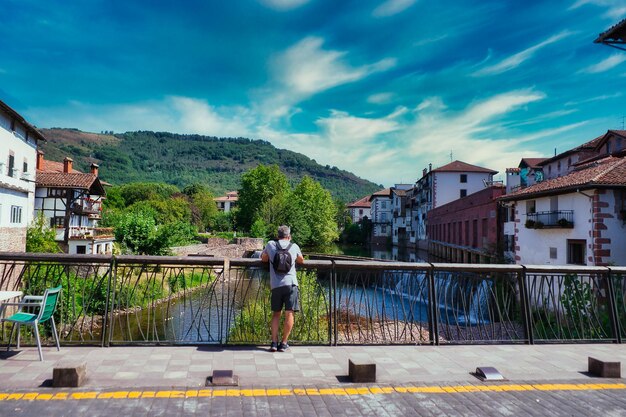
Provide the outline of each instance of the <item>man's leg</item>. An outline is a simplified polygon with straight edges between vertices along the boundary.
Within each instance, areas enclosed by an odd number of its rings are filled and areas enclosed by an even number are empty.
[[[278,331],[281,313],[281,311],[274,311],[272,315],[271,326],[271,332],[272,342],[278,342]]]
[[[285,310],[285,314],[283,330],[282,343],[286,344],[288,341],[290,333],[293,327],[294,321],[294,311],[292,310]],[[276,326],[278,327],[278,320]]]

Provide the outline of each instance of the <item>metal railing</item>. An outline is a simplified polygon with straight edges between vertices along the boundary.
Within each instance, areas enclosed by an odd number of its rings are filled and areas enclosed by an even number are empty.
[[[291,339],[297,343],[335,345],[358,344],[468,344],[594,342],[621,343],[626,336],[626,267],[587,267],[410,263],[333,260],[309,260],[299,269],[300,305]],[[231,259],[219,258],[0,253],[0,290],[21,290],[28,294],[38,294],[48,287],[63,285],[63,294],[55,318],[63,344],[94,344],[104,346],[116,344],[264,344],[269,339],[270,295],[267,265],[256,259]],[[2,327],[0,341],[7,342],[7,328]],[[42,335],[51,331],[42,326]]]
[[[573,210],[562,210],[560,211],[547,211],[532,213],[528,213],[527,216],[526,227],[531,228],[573,228],[574,225],[573,220]]]

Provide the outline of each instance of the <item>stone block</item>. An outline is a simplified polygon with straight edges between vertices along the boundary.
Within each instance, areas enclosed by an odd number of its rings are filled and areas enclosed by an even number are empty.
[[[376,364],[357,360],[349,359],[349,378],[351,382],[359,383],[366,382],[376,382]]]
[[[621,362],[613,362],[603,361],[592,357],[588,357],[588,372],[593,375],[605,378],[621,378]]]
[[[86,380],[86,362],[80,361],[65,360],[57,363],[53,369],[53,387],[79,387],[83,385]]]

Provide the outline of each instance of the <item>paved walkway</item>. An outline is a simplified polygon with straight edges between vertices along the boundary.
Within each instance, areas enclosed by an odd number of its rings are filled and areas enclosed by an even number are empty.
[[[77,415],[109,416],[130,415],[260,415],[283,416],[306,415],[322,416],[359,415],[609,415],[626,416],[626,379],[592,378],[585,374],[588,356],[622,362],[622,375],[626,362],[626,345],[593,345],[414,346],[293,347],[287,352],[269,353],[265,347],[230,347],[226,348],[186,346],[150,347],[63,347],[59,353],[53,348],[44,348],[44,362],[38,362],[36,348],[24,348],[17,354],[0,353],[0,415],[44,415],[48,416]],[[52,389],[48,384],[55,362],[69,359],[87,361],[88,381],[81,389]],[[346,384],[348,357],[377,363],[377,384]],[[204,387],[205,379],[215,369],[232,369],[239,377],[240,387]],[[469,374],[479,366],[494,366],[509,380],[502,382],[483,383]]]

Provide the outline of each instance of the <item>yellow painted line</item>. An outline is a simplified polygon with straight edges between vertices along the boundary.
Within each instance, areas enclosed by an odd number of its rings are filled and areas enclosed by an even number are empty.
[[[42,393],[37,392],[7,393],[0,392],[0,402],[19,401],[47,401],[123,399],[159,398],[235,397],[305,396],[335,396],[384,395],[393,393],[410,394],[416,393],[425,394],[449,394],[483,392],[526,391],[574,391],[597,390],[626,390],[626,383],[569,384],[504,384],[482,385],[452,385],[430,386],[383,386],[361,387],[297,388],[240,389],[239,388],[191,390],[129,391],[103,391],[67,392],[63,391]]]

